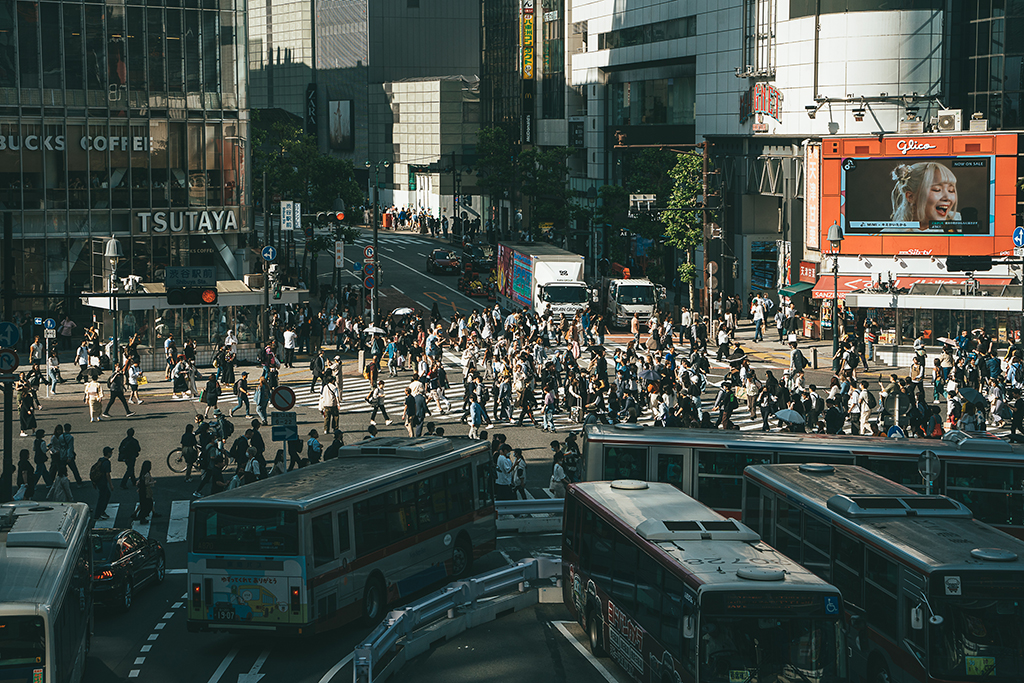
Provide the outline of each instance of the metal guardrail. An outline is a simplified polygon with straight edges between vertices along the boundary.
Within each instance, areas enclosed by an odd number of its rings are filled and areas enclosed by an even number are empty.
[[[564,499],[555,498],[550,499],[505,500],[495,502],[496,514],[500,516],[505,515],[513,515],[544,514],[562,516],[564,508]]]
[[[407,638],[417,630],[444,617],[452,620],[458,611],[472,610],[482,599],[496,596],[515,588],[524,593],[526,582],[561,577],[561,560],[554,558],[529,558],[511,566],[465,580],[456,582],[419,600],[403,609],[391,611],[383,622],[355,649],[353,659],[353,683],[374,683],[374,666],[395,650],[400,640]],[[399,658],[398,653],[388,665],[389,669]],[[380,677],[385,678],[395,671],[388,671]],[[404,662],[404,656],[397,664],[395,670]]]

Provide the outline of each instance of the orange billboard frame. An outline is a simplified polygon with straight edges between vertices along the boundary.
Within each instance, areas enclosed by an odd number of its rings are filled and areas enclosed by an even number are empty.
[[[933,134],[830,138],[822,139],[822,170],[820,242],[827,251],[827,230],[835,220],[845,229],[842,253],[856,255],[917,255],[942,257],[950,255],[1004,255],[1013,253],[1012,235],[1016,224],[1018,135],[1013,133],[961,133],[951,135]],[[948,234],[932,232],[917,234],[857,234],[849,229],[844,184],[844,161],[848,167],[859,160],[886,160],[911,165],[917,160],[938,159],[948,160],[976,158],[991,160],[992,187],[991,204],[987,209],[991,219],[991,231],[987,234]],[[881,185],[878,191],[887,197],[893,191],[888,185]]]

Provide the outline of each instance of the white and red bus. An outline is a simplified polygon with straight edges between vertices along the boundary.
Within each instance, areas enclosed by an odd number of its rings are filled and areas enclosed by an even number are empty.
[[[474,560],[495,548],[497,536],[490,448],[487,443],[463,438],[373,438],[341,449],[337,458],[193,501],[190,512],[188,546],[188,630],[261,630],[307,636],[362,617],[373,623],[382,617],[388,605],[439,581],[467,575]]]
[[[597,657],[609,653],[636,681],[722,683],[773,681],[840,683],[848,680],[842,618],[842,600],[839,590],[762,542],[753,530],[708,508],[668,484],[625,480],[571,484],[566,496],[562,555],[564,603],[588,634],[591,650]]]
[[[581,478],[586,481],[626,478],[668,482],[712,508],[732,518],[740,515],[743,470],[750,465],[817,462],[858,465],[914,490],[924,492],[926,486],[918,470],[918,460],[926,449],[936,453],[942,466],[931,492],[946,495],[967,505],[978,519],[1024,539],[1024,447],[985,433],[948,432],[942,439],[898,439],[836,435],[749,432],[651,427],[633,424],[585,426]]]
[[[1024,681],[1024,542],[974,519],[966,506],[945,496],[922,495],[857,466],[816,464],[752,466],[745,471],[743,521],[772,545],[841,590],[852,629],[848,632],[852,647],[851,671],[854,679],[880,683],[965,683],[976,681],[1007,683]]]

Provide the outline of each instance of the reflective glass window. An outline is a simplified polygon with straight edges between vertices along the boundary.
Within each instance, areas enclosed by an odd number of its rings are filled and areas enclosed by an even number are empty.
[[[62,89],[62,80],[63,66],[61,57],[62,41],[58,40],[61,35],[60,22],[61,7],[57,3],[41,3],[40,9],[41,27],[42,35],[47,37],[46,49],[42,51],[43,87],[50,89]],[[54,98],[60,97],[62,94],[53,93]]]
[[[83,6],[76,3],[62,3],[64,30],[64,67],[66,86],[69,90],[77,90],[84,89],[84,70],[83,51],[84,41],[82,17]]]
[[[155,92],[162,92],[166,90],[165,64],[165,46],[163,9],[156,7],[148,7],[147,11],[147,49],[149,64],[148,72],[150,91]]]
[[[19,68],[22,88],[39,88],[39,44],[38,40],[39,8],[38,3],[32,2],[18,2],[18,26]]]
[[[8,37],[0,42],[0,87],[16,88],[18,68],[16,64],[15,46],[12,38],[14,34],[16,16],[13,4],[9,2],[0,4],[0,34]]]

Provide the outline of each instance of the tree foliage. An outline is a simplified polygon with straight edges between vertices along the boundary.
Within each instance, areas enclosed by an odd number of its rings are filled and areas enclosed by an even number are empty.
[[[667,201],[668,210],[662,214],[661,221],[663,225],[667,244],[690,253],[702,240],[703,223],[701,210],[679,210],[697,205],[697,197],[702,191],[702,172],[703,156],[697,152],[678,154],[675,166],[670,170],[668,175],[672,183],[672,188]],[[678,268],[681,282],[692,282],[696,274],[692,258]]]

